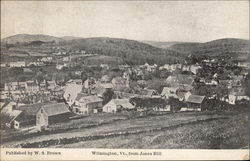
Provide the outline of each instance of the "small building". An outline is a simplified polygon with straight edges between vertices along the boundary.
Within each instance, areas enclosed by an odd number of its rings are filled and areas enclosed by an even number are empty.
[[[167,99],[170,97],[178,98],[177,93],[178,88],[176,87],[164,87],[161,93],[161,96]]]
[[[64,122],[69,120],[70,113],[69,109],[66,105],[65,103],[49,103],[51,104],[47,104],[40,107],[36,114],[36,126],[39,127],[46,127],[53,124],[61,122]]]
[[[73,111],[77,114],[88,114],[97,113],[102,111],[102,106],[103,100],[97,96],[95,95],[91,95],[85,96],[87,95],[83,93],[79,93],[76,98],[75,101],[75,103],[73,107]]]
[[[195,95],[190,95],[186,101],[188,107],[186,108],[193,109],[197,109],[202,110],[204,108],[204,104],[205,96]]]
[[[27,81],[25,85],[26,92],[31,93],[35,93],[39,91],[39,86],[37,82],[33,81]]]
[[[246,95],[245,90],[243,87],[236,87],[232,88],[229,92],[228,99],[228,103],[233,104],[233,105],[236,104],[237,100],[238,101],[246,99],[244,100],[250,100],[249,96]]]
[[[112,99],[111,101],[106,104],[103,108],[103,112],[109,113],[113,113],[120,112],[123,110],[131,110],[135,108],[134,105],[132,105],[129,101],[129,99]]]

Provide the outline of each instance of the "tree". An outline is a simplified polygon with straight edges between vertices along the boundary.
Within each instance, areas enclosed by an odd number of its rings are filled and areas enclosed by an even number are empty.
[[[113,97],[115,93],[111,90],[106,90],[103,94],[103,105],[107,104]]]

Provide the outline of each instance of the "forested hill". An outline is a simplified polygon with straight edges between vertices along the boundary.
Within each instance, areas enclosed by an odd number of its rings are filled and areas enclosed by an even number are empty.
[[[52,36],[39,34],[35,35],[25,34],[18,34],[16,35],[15,35],[1,39],[1,43],[6,44],[13,44],[20,43],[18,44],[25,43],[30,43],[34,41],[49,42],[54,41],[56,42],[64,40],[61,38],[56,37]]]
[[[142,64],[146,62],[150,63],[151,64],[156,63],[158,64],[173,63],[182,61],[182,55],[179,53],[175,51],[164,49],[158,48],[147,44],[132,40],[124,39],[111,38],[97,37],[98,38],[93,38],[77,39],[69,41],[60,42],[59,44],[71,50],[85,50],[89,53],[93,53],[101,55],[113,56],[122,58],[125,62],[133,64]]]
[[[227,54],[231,56],[235,56],[240,58],[243,57],[249,57],[249,40],[238,39],[232,38],[228,38],[226,39],[220,39],[204,43],[186,43],[176,44],[170,47],[170,49],[185,54],[204,55],[213,56],[217,56],[223,54]]]

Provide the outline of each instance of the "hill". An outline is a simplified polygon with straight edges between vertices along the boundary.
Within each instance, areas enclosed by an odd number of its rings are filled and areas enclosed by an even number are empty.
[[[5,38],[4,37],[1,41],[1,43],[13,44],[20,43],[29,43],[34,41],[49,42],[56,41],[54,42],[62,41],[63,39],[47,35],[43,35],[39,34],[37,35],[23,34],[20,34],[12,36]]]
[[[245,56],[249,57],[249,40],[238,39],[232,38],[229,38],[225,39],[220,39],[204,43],[184,43],[176,44],[170,47],[170,49],[181,53],[186,54],[203,55],[216,56],[220,55],[225,54],[235,57],[245,57]]]
[[[141,41],[144,43],[151,45],[155,47],[167,49],[176,44],[179,44],[184,42],[171,41],[167,42],[155,41]]]
[[[69,50],[84,50],[88,53],[103,55],[110,56],[118,57],[122,58],[124,62],[131,64],[142,64],[146,62],[150,64],[156,63],[158,64],[173,63],[177,61],[182,61],[180,53],[166,49],[163,49],[152,46],[151,45],[140,42],[133,40],[124,39],[110,38],[102,37],[98,37],[96,38],[74,39],[75,40],[61,42],[58,44]]]

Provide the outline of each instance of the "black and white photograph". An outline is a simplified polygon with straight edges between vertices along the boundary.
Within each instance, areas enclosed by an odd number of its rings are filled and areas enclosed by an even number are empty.
[[[152,149],[147,153],[119,152],[109,155],[130,155],[134,157],[138,155],[162,155],[156,149],[205,150],[249,150],[250,136],[250,74],[249,15],[249,1],[244,1],[1,1],[1,61],[0,80],[1,95],[0,99],[1,111],[1,149],[14,149],[18,150],[35,148],[42,149],[50,148],[55,149],[89,149],[93,148],[102,149]],[[47,155],[58,155],[56,151],[46,151]],[[91,154],[101,156],[107,154],[97,151]],[[4,155],[18,155],[14,152],[7,151]],[[249,159],[249,153],[244,157]]]

